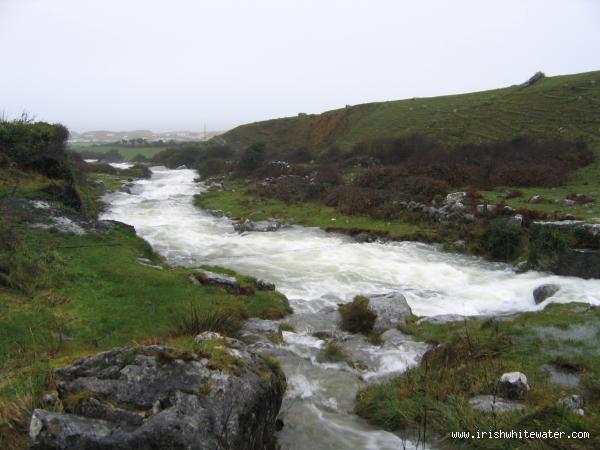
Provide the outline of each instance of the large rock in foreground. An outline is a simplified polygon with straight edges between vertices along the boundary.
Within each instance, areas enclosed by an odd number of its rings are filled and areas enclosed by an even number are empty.
[[[73,365],[56,370],[56,383],[64,412],[53,412],[37,409],[33,413],[30,429],[33,449],[262,449],[269,446],[275,429],[275,423],[285,389],[285,378],[282,372],[271,362],[247,351],[245,344],[236,341],[236,349],[220,346],[208,351],[185,352],[164,346],[148,346],[136,348],[119,348],[77,361]]]
[[[402,325],[406,323],[406,318],[412,315],[412,311],[405,297],[401,293],[395,292],[390,293],[370,295],[368,297],[369,301],[368,308],[377,314],[377,317],[373,328],[375,332],[381,333],[397,325]]]

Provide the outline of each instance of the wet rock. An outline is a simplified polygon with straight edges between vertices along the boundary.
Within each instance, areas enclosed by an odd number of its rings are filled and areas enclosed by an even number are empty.
[[[177,167],[176,170],[184,170],[188,169],[186,165],[181,165]]]
[[[266,447],[271,442],[286,383],[283,374],[246,349],[235,351],[235,372],[225,367],[217,371],[201,353],[185,352],[162,346],[146,346],[137,348],[120,348],[79,360],[70,366],[56,370],[56,380],[60,399],[64,406],[64,412],[52,412],[40,409],[34,411],[30,425],[31,449],[162,449],[181,448],[210,449],[221,448],[254,449]]]
[[[213,285],[225,288],[226,290],[230,290],[239,291],[240,286],[235,277],[233,277],[204,270],[200,269],[196,269],[194,273],[190,275],[190,279],[194,284],[198,283],[208,285]],[[196,279],[196,282],[192,281]]]
[[[256,287],[258,290],[265,291],[274,291],[276,287],[273,283],[263,280],[257,280],[256,283]]]
[[[516,214],[508,220],[508,224],[510,225],[517,226],[522,226],[524,218],[523,215],[519,214]]]
[[[555,294],[560,290],[560,286],[553,284],[544,284],[534,289],[533,293],[533,297],[536,304],[540,304],[548,298],[552,297]]]
[[[340,315],[337,309],[333,308],[325,308],[317,312],[296,313],[286,318],[286,323],[287,322],[295,327],[299,333],[305,333],[319,338],[330,337],[336,333],[337,329],[336,325],[340,319]]]
[[[354,235],[354,240],[359,243],[365,243],[370,242],[370,238],[369,234],[365,233],[360,233],[355,236]]]
[[[575,276],[587,279],[594,278],[600,278],[600,250],[590,249],[567,249],[552,268],[555,274],[569,276]]]
[[[240,332],[240,340],[247,344],[261,344],[270,346],[274,337],[277,339],[283,339],[281,328],[279,323],[274,321],[253,318],[246,321],[243,326]]]
[[[240,233],[247,232],[271,232],[276,231],[281,228],[281,222],[273,220],[257,221],[252,221],[247,219],[242,222],[234,223],[233,226],[235,230]]]
[[[563,407],[573,412],[578,415],[583,416],[585,415],[583,407],[584,407],[584,402],[583,398],[579,395],[572,395],[562,398],[558,401],[558,405]]]
[[[392,293],[371,295],[368,296],[369,302],[368,308],[377,314],[373,330],[376,332],[383,332],[397,325],[406,323],[406,318],[413,313],[405,297],[401,293],[393,292]]]
[[[498,395],[509,400],[521,400],[526,398],[530,387],[528,383],[527,378],[522,372],[510,372],[509,373],[505,373],[496,381],[496,387]]]
[[[456,314],[444,314],[442,315],[438,315],[426,317],[422,318],[417,321],[417,324],[427,323],[434,324],[442,324],[454,322],[461,322],[468,318],[462,315]]]
[[[515,272],[518,273],[523,273],[529,270],[529,263],[526,261],[519,261],[514,267]]]
[[[470,399],[469,402],[470,406],[475,410],[487,414],[492,414],[522,411],[526,408],[524,405],[506,400],[493,395],[479,395]]]

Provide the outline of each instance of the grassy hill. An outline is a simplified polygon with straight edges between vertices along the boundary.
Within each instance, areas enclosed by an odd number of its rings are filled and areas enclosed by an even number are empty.
[[[600,147],[600,71],[571,75],[546,77],[527,87],[519,85],[493,90],[466,94],[363,104],[330,111],[316,115],[308,115],[270,120],[240,126],[222,135],[226,142],[235,147],[244,147],[255,142],[262,142],[271,148],[292,149],[302,146],[317,150],[336,144],[345,150],[360,142],[371,139],[394,137],[416,132],[424,134],[448,144],[487,142],[502,139],[510,139],[518,135],[526,134],[547,139],[554,137],[573,139],[582,137]]]

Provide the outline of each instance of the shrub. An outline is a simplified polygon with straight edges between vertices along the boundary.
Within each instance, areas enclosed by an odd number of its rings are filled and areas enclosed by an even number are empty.
[[[368,308],[369,302],[369,298],[362,296],[356,296],[351,303],[344,304],[339,306],[339,310],[341,317],[341,328],[346,331],[353,333],[360,333],[367,334],[372,331],[377,315],[377,314]]]
[[[242,173],[249,173],[257,169],[261,166],[264,161],[265,157],[265,145],[261,143],[256,143],[251,145],[242,152],[239,159],[238,164],[238,171]]]
[[[349,362],[349,357],[345,351],[337,342],[332,340],[328,342],[320,349],[317,359],[320,362],[332,362],[330,363]]]
[[[229,308],[215,309],[204,311],[190,304],[189,310],[179,315],[175,321],[175,326],[174,335],[179,336],[183,335],[194,336],[205,331],[214,331],[226,336],[236,336],[242,326],[242,322],[245,317],[245,311],[237,308]]]
[[[522,228],[518,226],[509,224],[505,219],[500,218],[492,221],[488,226],[484,234],[482,243],[485,253],[492,258],[505,261],[510,261],[517,257],[522,246],[523,234]]]

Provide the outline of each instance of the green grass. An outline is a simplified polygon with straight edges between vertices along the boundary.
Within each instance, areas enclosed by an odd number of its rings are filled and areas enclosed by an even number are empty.
[[[325,230],[345,232],[358,232],[363,231],[377,234],[394,239],[433,241],[437,240],[436,229],[433,225],[409,223],[401,220],[390,221],[376,220],[361,216],[349,216],[341,213],[333,208],[310,202],[289,204],[273,199],[260,198],[246,192],[246,187],[238,183],[228,183],[225,190],[210,190],[195,197],[195,205],[204,209],[219,210],[234,218],[244,218],[248,217],[253,220],[263,220],[267,218],[276,218],[290,223],[303,225],[309,227],[318,227]]]
[[[162,151],[166,150],[167,146],[160,146],[136,147],[117,145],[72,145],[68,148],[77,152],[88,151],[99,153],[107,153],[115,148],[125,159],[130,160],[136,156],[141,155],[149,159]]]
[[[428,438],[445,448],[490,448],[494,449],[515,448],[533,449],[544,448],[595,448],[600,443],[600,393],[598,381],[600,377],[600,355],[596,343],[600,330],[600,309],[577,304],[557,305],[551,305],[541,312],[518,314],[513,321],[473,319],[468,321],[439,325],[410,323],[400,328],[405,332],[411,334],[418,340],[439,344],[423,361],[420,366],[384,383],[368,386],[357,394],[356,412],[369,421],[390,430],[407,430],[422,434],[425,428]],[[531,388],[528,398],[524,403],[527,409],[524,414],[499,414],[494,417],[473,411],[468,404],[469,397],[481,394],[493,394],[495,382],[503,372],[520,371],[527,375]],[[589,431],[593,439],[577,441],[475,440],[463,441],[453,440],[448,436],[451,431],[499,430],[501,429]],[[555,364],[577,371],[582,380],[580,387],[568,388],[551,383],[546,372],[541,368],[545,364]],[[586,417],[579,417],[556,406],[558,399],[573,393],[583,394],[586,404]]]
[[[508,139],[525,134],[545,139],[557,137],[572,139],[582,137],[597,145],[600,141],[600,71],[581,74],[547,77],[527,88],[516,85],[506,88],[474,93],[426,98],[419,98],[358,105],[322,113],[264,121],[240,126],[221,136],[230,144],[242,148],[254,142],[262,142],[275,149],[280,148],[294,149],[303,146],[310,149],[321,150],[334,143],[346,149],[364,140],[393,137],[415,132],[424,134],[448,144],[487,142]]]
[[[264,312],[281,311],[281,316],[288,313],[286,298],[276,291],[257,291],[251,296],[231,295],[216,287],[192,285],[187,278],[191,270],[166,268],[159,270],[137,264],[136,257],[148,257],[158,264],[162,263],[146,243],[126,228],[117,228],[105,234],[77,236],[42,230],[28,230],[23,238],[31,246],[52,250],[57,253],[61,272],[64,276],[64,283],[60,284],[55,280],[45,288],[28,295],[0,289],[0,444],[4,426],[12,420],[25,420],[46,386],[49,368],[64,365],[78,357],[115,347],[156,340],[166,340],[177,334],[177,323],[180,318],[188,315],[191,306],[200,315],[213,315],[218,311],[231,310],[242,311],[245,316],[261,316]],[[21,414],[14,415],[15,405],[21,405]]]

